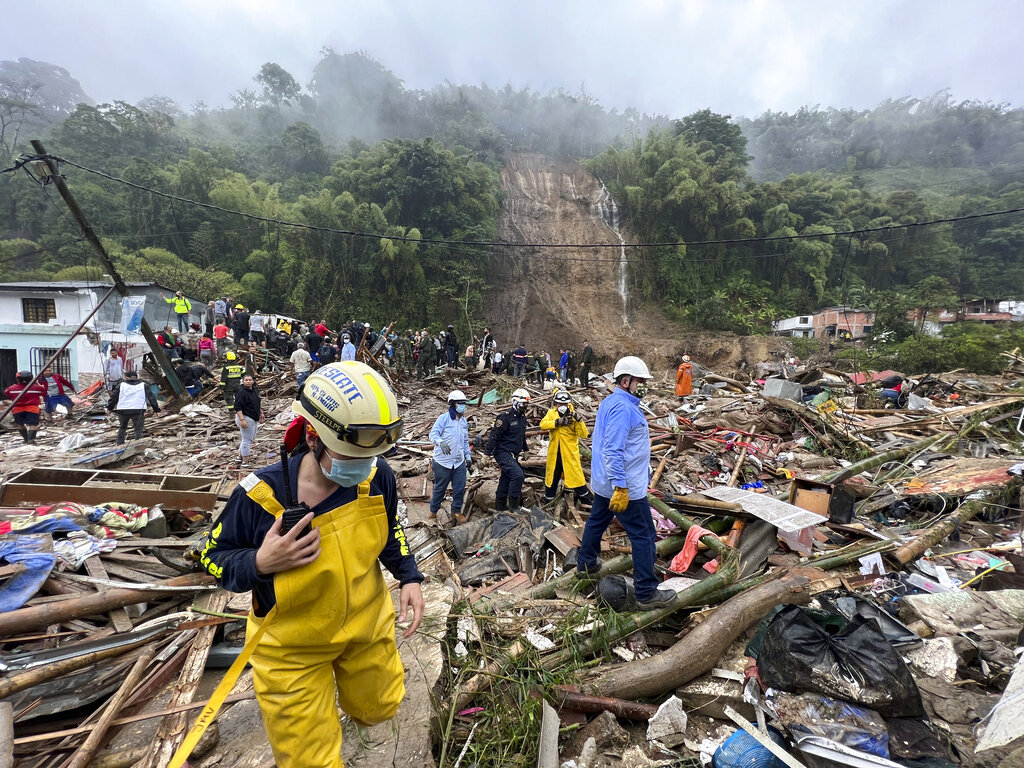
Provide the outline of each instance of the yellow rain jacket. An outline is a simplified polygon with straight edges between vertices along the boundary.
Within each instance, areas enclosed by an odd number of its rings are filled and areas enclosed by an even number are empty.
[[[371,725],[393,718],[405,693],[403,668],[395,642],[395,612],[378,563],[378,558],[404,583],[423,580],[406,545],[404,533],[391,509],[398,501],[393,472],[381,458],[370,477],[356,488],[342,489],[314,508],[313,524],[321,533],[321,555],[310,564],[266,577],[252,572],[256,540],[241,542],[231,525],[256,520],[262,530],[284,511],[270,483],[281,484],[280,472],[271,467],[246,477],[213,531],[200,562],[229,590],[251,583],[255,602],[247,624],[247,644],[256,644],[251,657],[255,690],[278,768],[341,768],[342,728],[335,708],[339,705],[358,725]],[[354,495],[355,499],[330,509],[333,499]],[[293,457],[293,483],[298,473],[298,461]]]
[[[589,437],[589,430],[584,422],[574,420],[572,424],[565,426],[556,426],[556,421],[560,415],[555,407],[549,409],[540,423],[540,428],[549,432],[549,444],[546,462],[545,485],[552,486],[555,468],[559,451],[561,452],[565,488],[578,488],[587,484],[582,468],[579,447],[579,440]],[[573,407],[570,403],[568,413],[573,413]]]

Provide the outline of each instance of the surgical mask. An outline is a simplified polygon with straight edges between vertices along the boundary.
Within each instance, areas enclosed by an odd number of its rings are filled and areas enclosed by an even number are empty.
[[[569,407],[565,405],[561,405],[557,407],[557,411],[560,415],[564,415],[567,411]]]
[[[371,474],[377,457],[371,457],[364,459],[358,459],[340,460],[329,456],[331,460],[331,467],[329,471],[321,466],[322,473],[332,481],[343,487],[351,487],[356,486],[365,481]]]
[[[467,409],[467,405],[464,403],[459,403],[455,405],[456,413],[460,414],[464,414]]]

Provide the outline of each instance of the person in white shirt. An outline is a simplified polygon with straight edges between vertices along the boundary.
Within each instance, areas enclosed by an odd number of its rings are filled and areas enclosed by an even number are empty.
[[[110,351],[110,356],[102,361],[102,369],[105,387],[108,392],[112,392],[121,383],[123,376],[123,361],[118,355],[115,347],[111,346]]]
[[[297,349],[291,354],[290,359],[295,371],[298,385],[301,387],[306,378],[310,375],[312,368],[312,358],[307,350],[304,342],[300,342]]]

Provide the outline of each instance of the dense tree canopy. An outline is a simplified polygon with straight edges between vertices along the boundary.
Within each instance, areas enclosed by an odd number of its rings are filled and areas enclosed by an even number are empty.
[[[508,151],[528,150],[581,159],[600,177],[620,204],[630,239],[662,246],[633,250],[631,274],[636,291],[700,327],[766,331],[775,318],[838,303],[873,307],[894,339],[914,332],[906,313],[935,309],[963,297],[1017,298],[1024,283],[1024,217],[1011,215],[926,227],[917,225],[939,218],[1024,207],[1024,185],[1015,181],[1024,162],[1024,113],[1003,105],[951,101],[947,95],[889,101],[870,111],[808,109],[739,120],[704,109],[676,120],[607,110],[584,93],[444,84],[427,91],[410,91],[396,75],[363,53],[340,54],[327,49],[305,86],[278,64],[268,61],[223,109],[196,102],[186,111],[166,97],[93,105],[67,70],[37,61],[0,62],[0,150],[9,159],[29,150],[27,139],[42,136],[54,153],[138,185],[133,187],[64,166],[75,194],[127,274],[175,280],[197,292],[229,290],[254,306],[339,320],[357,316],[418,326],[478,307],[488,286],[489,252],[456,243],[494,239],[500,202],[499,170]],[[89,275],[90,253],[66,218],[25,174],[0,175],[0,279],[49,277],[71,268]]]

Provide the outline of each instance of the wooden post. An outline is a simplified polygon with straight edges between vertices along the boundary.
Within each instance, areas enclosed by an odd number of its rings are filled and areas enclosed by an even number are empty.
[[[32,146],[49,168],[51,178],[81,229],[85,238],[96,252],[121,296],[128,297],[130,293],[105,248],[89,224],[83,212],[71,192],[55,160],[51,158],[39,140],[31,140]],[[188,398],[189,396],[147,321],[143,316],[141,323],[142,334],[146,340],[156,360],[162,369],[170,387],[176,395]]]
[[[136,661],[126,678],[117,692],[108,703],[102,715],[85,741],[73,755],[65,768],[86,768],[101,746],[113,721],[119,714],[129,696],[138,683],[149,664],[155,654],[155,648],[147,648]]]

